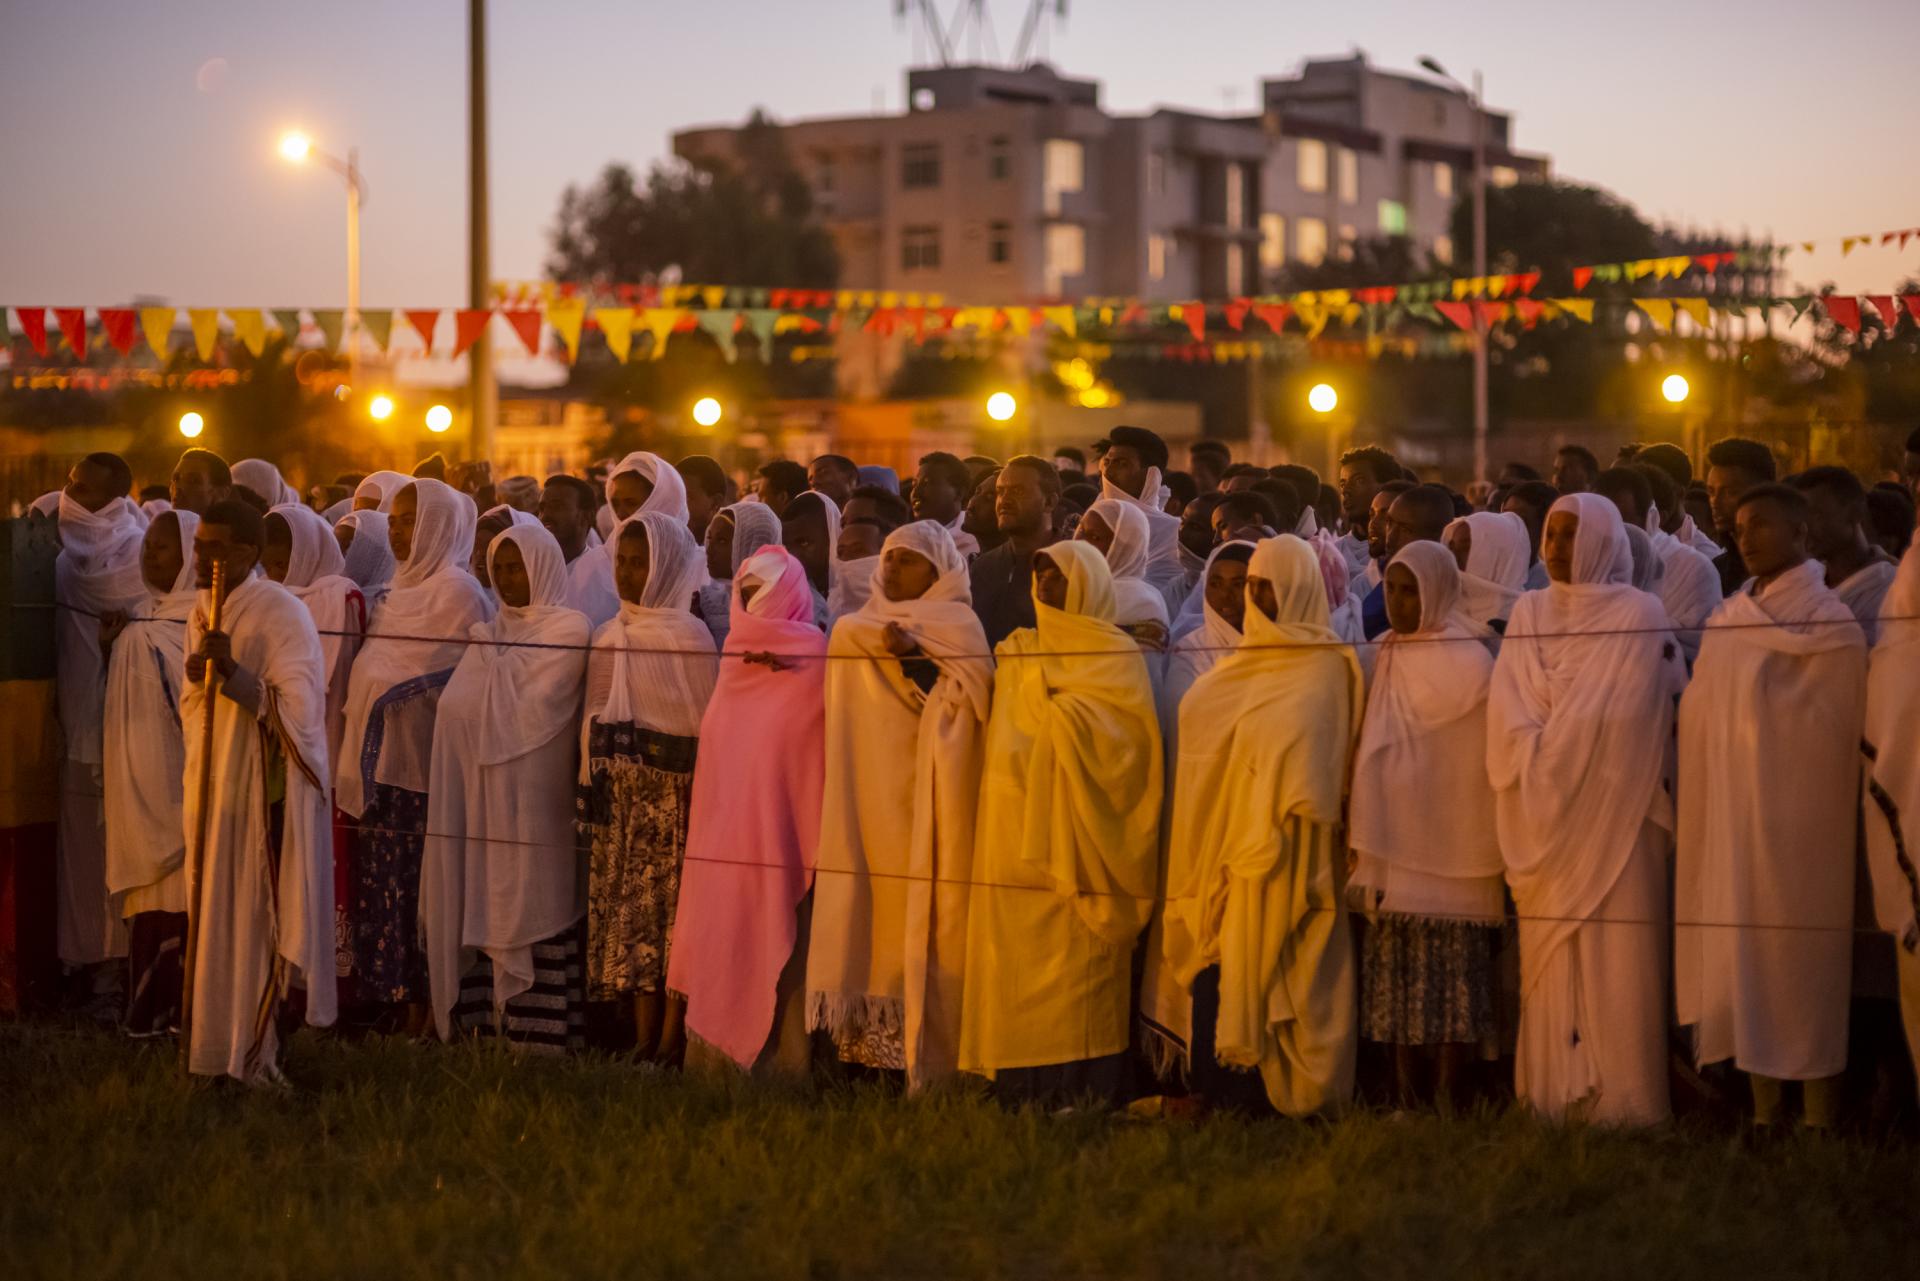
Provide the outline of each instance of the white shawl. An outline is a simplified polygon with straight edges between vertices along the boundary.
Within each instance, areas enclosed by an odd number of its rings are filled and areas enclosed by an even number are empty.
[[[1471,538],[1467,565],[1461,576],[1461,611],[1475,622],[1485,626],[1507,618],[1526,585],[1530,558],[1529,532],[1523,520],[1514,513],[1476,512],[1449,523],[1446,533],[1464,525]]]
[[[1169,606],[1163,591],[1146,580],[1151,532],[1146,516],[1137,504],[1127,504],[1111,498],[1103,498],[1091,504],[1087,514],[1098,517],[1113,533],[1106,555],[1112,577],[1115,602],[1115,623],[1121,627],[1150,622],[1169,628]]]
[[[658,512],[640,512],[630,519],[646,531],[650,572],[639,602],[622,600],[618,615],[594,632],[587,672],[586,714],[583,720],[581,782],[589,781],[585,739],[593,723],[631,723],[666,735],[696,737],[719,674],[717,649],[708,629],[689,610],[705,571],[703,555],[683,520]],[[618,536],[608,546],[617,553]]]
[[[636,451],[626,455],[609,473],[603,490],[610,510],[615,479],[622,474],[638,474],[652,486],[651,491],[646,499],[632,515],[647,513],[664,513],[685,522],[689,517],[684,480],[675,468],[657,455],[646,451]],[[601,534],[610,545],[613,535],[613,525]],[[613,517],[614,526],[620,523],[616,513]]]
[[[1833,590],[1860,624],[1870,645],[1877,641],[1882,607],[1896,576],[1897,565],[1891,560],[1876,554],[1876,559],[1835,586]]]
[[[131,611],[148,599],[139,561],[148,518],[130,498],[115,498],[92,513],[62,490],[57,499],[57,520],[62,549],[55,563],[56,629],[56,695],[67,760],[98,766],[103,760],[102,729],[106,671],[99,645],[100,617],[110,612]]]
[[[1179,543],[1180,519],[1166,512],[1164,506],[1171,492],[1163,485],[1160,469],[1148,467],[1141,497],[1130,495],[1103,477],[1101,498],[1115,500],[1138,510],[1146,518],[1149,532],[1147,561],[1142,576],[1164,595],[1169,610],[1177,609],[1181,603],[1186,583],[1186,572],[1179,560]]]
[[[1657,585],[1657,591],[1689,663],[1697,655],[1707,619],[1722,602],[1721,579],[1711,560],[1680,539],[1658,528],[1657,511],[1650,514],[1648,535],[1664,566],[1664,572]]]
[[[389,589],[396,567],[389,539],[389,520],[385,513],[367,509],[348,512],[338,523],[354,529],[353,541],[345,552],[342,572],[361,588],[370,614]]]
[[[1878,923],[1911,955],[1920,953],[1920,543],[1905,553],[1883,604],[1879,639],[1871,652],[1863,739],[1869,768],[1866,781],[1866,847]]]
[[[393,497],[408,484],[412,482],[412,478],[402,473],[390,470],[380,470],[366,476],[356,487],[353,497],[356,502],[362,499],[372,499],[376,504],[375,508],[359,510],[374,510],[382,514],[390,513]]]
[[[230,474],[234,483],[245,487],[265,501],[270,509],[277,506],[300,503],[299,495],[283,478],[279,470],[274,464],[262,459],[246,459],[233,464]]]

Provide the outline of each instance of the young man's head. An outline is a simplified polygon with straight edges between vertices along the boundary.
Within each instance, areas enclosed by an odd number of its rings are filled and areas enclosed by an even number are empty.
[[[445,482],[448,468],[446,457],[437,451],[418,462],[412,470],[412,475],[416,478],[429,478]]]
[[[205,449],[189,448],[182,453],[172,473],[170,484],[170,500],[174,508],[201,514],[212,504],[231,496],[232,480],[229,465],[218,455]]]
[[[1671,533],[1678,530],[1685,515],[1681,489],[1675,484],[1670,473],[1659,466],[1636,461],[1630,468],[1642,476],[1648,484],[1650,500],[1658,511],[1662,530]]]
[[[1369,524],[1375,495],[1381,485],[1402,480],[1401,468],[1392,455],[1378,446],[1369,445],[1351,449],[1342,454],[1339,461],[1338,480],[1342,509],[1350,534],[1365,536]]]
[[[1861,560],[1871,556],[1872,546],[1867,535],[1868,505],[1866,488],[1850,470],[1836,466],[1818,466],[1797,474],[1790,484],[1806,498],[1808,510],[1807,538],[1809,555],[1824,562]]]
[[[877,485],[867,485],[854,488],[843,506],[837,555],[843,562],[880,555],[886,537],[894,530],[912,521],[912,513],[906,502],[893,492]]]
[[[1204,494],[1219,489],[1225,471],[1232,463],[1230,447],[1223,441],[1208,439],[1194,441],[1189,447],[1189,469],[1194,478],[1199,493]]]
[[[1267,495],[1252,491],[1239,491],[1225,494],[1212,513],[1212,519],[1215,541],[1219,543],[1238,540],[1257,541],[1281,531],[1276,528],[1279,519]]]
[[[811,490],[825,495],[839,507],[843,507],[858,484],[858,468],[850,458],[836,454],[823,454],[814,458],[808,465],[808,483]]]
[[[1271,475],[1268,469],[1245,463],[1236,463],[1229,466],[1223,474],[1221,492],[1250,492],[1262,480],[1270,479]]]
[[[1886,483],[1877,485],[1867,493],[1869,536],[1882,551],[1895,560],[1903,558],[1913,539],[1916,520],[1916,506],[1910,491],[1899,485]]]
[[[990,550],[1005,540],[999,530],[994,510],[997,480],[1000,469],[996,468],[994,472],[976,482],[964,510],[962,531],[973,536],[982,551]]]
[[[1730,436],[1717,442],[1709,448],[1706,481],[1716,529],[1724,541],[1734,539],[1735,515],[1741,497],[1748,488],[1774,481],[1777,475],[1776,462],[1770,449],[1764,443]]]
[[[1070,471],[1081,474],[1086,472],[1086,452],[1076,446],[1061,446],[1054,451],[1053,462],[1055,469],[1062,472]]]
[[[1563,494],[1588,492],[1592,490],[1601,470],[1595,455],[1583,445],[1571,444],[1561,447],[1556,453],[1552,478],[1553,486]]]
[[[829,569],[833,550],[830,540],[830,524],[825,508],[827,499],[818,493],[802,492],[790,502],[782,519],[782,543],[802,564],[815,590],[824,595],[829,587]]]
[[[88,455],[71,467],[64,494],[89,512],[97,512],[115,499],[130,496],[133,480],[129,465],[117,454],[97,452]]]
[[[1018,455],[1008,460],[996,479],[994,510],[999,532],[1011,538],[1029,541],[1044,540],[1052,535],[1054,512],[1061,495],[1059,473],[1043,459],[1030,455]]]
[[[788,459],[777,459],[764,465],[758,471],[754,490],[759,499],[784,519],[786,506],[798,495],[808,490],[808,470],[798,463]]]
[[[1312,509],[1318,501],[1321,481],[1317,473],[1310,467],[1297,464],[1283,464],[1270,469],[1269,476],[1291,486],[1298,497],[1298,506],[1300,513]]]
[[[1112,429],[1105,439],[1100,464],[1102,478],[1129,495],[1142,498],[1149,469],[1158,469],[1164,476],[1169,460],[1168,449],[1161,437],[1152,431],[1134,426],[1122,426]]]
[[[1175,470],[1166,473],[1163,477],[1163,482],[1168,492],[1168,497],[1165,509],[1168,514],[1178,516],[1184,512],[1186,505],[1199,495],[1199,488],[1191,474],[1183,471]]]
[[[1633,455],[1631,460],[1634,465],[1654,467],[1666,473],[1680,492],[1684,492],[1693,482],[1692,463],[1685,451],[1673,444],[1663,442],[1640,446]]]
[[[1226,496],[1218,492],[1201,494],[1188,503],[1182,514],[1181,527],[1178,535],[1181,546],[1191,555],[1204,558],[1214,546],[1213,514]]]
[[[949,525],[960,516],[973,489],[973,476],[965,463],[955,455],[944,452],[935,452],[923,456],[916,471],[911,492],[911,504],[915,518]]]
[[[1387,542],[1388,514],[1393,502],[1401,495],[1415,488],[1415,482],[1397,478],[1376,486],[1363,527],[1369,544],[1369,555],[1374,561],[1385,562],[1390,555]]]
[[[1620,512],[1625,525],[1636,528],[1644,528],[1648,511],[1654,501],[1651,487],[1642,468],[1630,466],[1616,466],[1598,474],[1590,489],[1613,502]]]
[[[593,529],[598,506],[598,494],[587,482],[568,474],[558,474],[548,478],[541,496],[538,513],[539,519],[559,544],[566,561],[570,564],[584,551],[588,534]]]
[[[1519,515],[1528,528],[1533,560],[1540,560],[1543,532],[1548,511],[1560,496],[1552,486],[1541,481],[1533,480],[1514,484],[1508,493],[1503,510]]]
[[[725,472],[717,460],[705,455],[690,455],[675,466],[684,482],[688,512],[688,522],[697,542],[702,540],[714,513],[727,504],[728,480]]]
[[[1544,481],[1541,473],[1531,465],[1517,461],[1510,461],[1502,466],[1497,483],[1504,487],[1516,487],[1521,484],[1532,481]]]
[[[203,513],[194,540],[196,586],[202,589],[212,589],[214,564],[219,563],[224,569],[224,590],[231,591],[245,581],[259,561],[265,542],[264,519],[252,506],[229,497],[213,504]]]
[[[1805,496],[1796,489],[1768,481],[1745,488],[1735,505],[1734,534],[1744,566],[1762,585],[1805,562],[1809,556],[1810,506]]]
[[[1389,558],[1415,541],[1441,541],[1446,525],[1454,519],[1454,507],[1450,492],[1441,486],[1424,484],[1412,487],[1396,496],[1388,508],[1384,541]]]
[[[1302,507],[1298,490],[1287,481],[1270,474],[1255,482],[1250,492],[1265,497],[1271,506],[1276,523],[1273,527],[1277,533],[1292,533],[1299,523]]]
[[[1223,547],[1207,569],[1204,602],[1237,630],[1244,630],[1244,615],[1248,566],[1253,548],[1245,546]]]

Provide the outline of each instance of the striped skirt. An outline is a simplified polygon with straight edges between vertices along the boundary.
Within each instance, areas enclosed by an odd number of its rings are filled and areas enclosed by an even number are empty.
[[[577,924],[533,946],[534,985],[505,1003],[504,1009],[495,1009],[492,961],[482,953],[462,977],[458,998],[451,1015],[456,1032],[472,1036],[503,1036],[516,1051],[546,1055],[574,1053],[585,1047],[584,967],[581,927]]]

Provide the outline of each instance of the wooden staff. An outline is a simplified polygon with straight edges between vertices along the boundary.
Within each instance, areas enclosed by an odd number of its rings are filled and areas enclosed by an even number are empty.
[[[205,712],[202,725],[201,756],[195,835],[187,854],[186,872],[188,892],[187,927],[182,963],[181,1025],[179,1039],[179,1061],[183,1073],[190,1071],[191,1022],[201,896],[200,881],[207,838],[214,746],[215,710],[220,674],[216,665],[209,660],[202,674],[205,687]],[[224,563],[215,559],[212,568],[209,632],[220,631],[225,582]]]

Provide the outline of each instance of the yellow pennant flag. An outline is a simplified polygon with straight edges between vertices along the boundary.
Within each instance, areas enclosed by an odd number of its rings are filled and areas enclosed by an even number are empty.
[[[871,310],[878,304],[875,291],[861,291],[858,296],[858,306],[863,309]]]
[[[923,306],[923,298],[921,294],[917,292],[907,292],[904,296],[903,300],[905,305],[910,308],[919,307]]]
[[[852,307],[855,296],[852,291],[840,290],[835,293],[835,306],[837,310],[847,310]]]
[[[639,310],[635,315],[636,322],[652,336],[652,345],[648,358],[658,360],[663,354],[670,335],[683,313],[678,308],[655,308]]]
[[[1451,291],[1453,299],[1457,301],[1464,300],[1468,294],[1470,282],[1465,278],[1456,278],[1451,283]]]
[[[725,302],[727,290],[724,286],[706,286],[700,291],[700,296],[706,307],[711,310],[720,308]]]
[[[581,298],[556,298],[547,305],[546,319],[561,337],[566,346],[570,363],[577,358],[579,340],[585,312],[585,304]]]
[[[1341,319],[1343,324],[1351,325],[1357,322],[1363,313],[1364,309],[1359,303],[1348,303],[1341,308]],[[1336,291],[1343,294],[1347,291]]]
[[[1553,306],[1584,323],[1591,323],[1594,309],[1594,300],[1589,298],[1562,298],[1553,300]]]
[[[625,363],[630,356],[633,313],[630,308],[596,308],[592,315],[603,332],[608,349],[620,363]]]
[[[1069,337],[1076,336],[1076,320],[1074,310],[1071,306],[1054,306],[1041,309],[1043,316],[1047,323]]]
[[[1841,255],[1844,257],[1850,254],[1855,247],[1863,241],[1864,237],[1850,237],[1841,238]]]
[[[1005,309],[1009,328],[1016,337],[1025,337],[1030,333],[1032,316],[1030,310],[1022,305]]]
[[[900,305],[899,295],[892,291],[883,291],[879,296],[879,306],[883,308],[894,308]]]
[[[1329,307],[1345,309],[1351,301],[1350,291],[1343,289],[1323,291],[1320,301]]]
[[[1645,313],[1653,322],[1656,328],[1661,331],[1671,330],[1674,314],[1674,302],[1666,299],[1635,299],[1635,306]]]
[[[265,340],[265,324],[262,312],[257,309],[229,309],[227,313],[233,324],[235,335],[253,356],[258,357],[262,354]]]
[[[219,310],[212,308],[189,308],[188,314],[198,356],[202,362],[210,360],[217,340]]]
[[[925,304],[928,308],[939,309],[944,306],[944,295],[937,293],[931,293],[926,296]]]
[[[784,334],[798,330],[803,330],[807,328],[809,323],[808,318],[796,314],[784,313],[776,318],[774,329],[776,335]]]
[[[1707,300],[1703,297],[1673,299],[1674,305],[1687,315],[1704,331],[1710,328],[1710,314]]]
[[[174,307],[148,307],[140,309],[139,316],[141,327],[151,349],[163,361],[167,358],[171,332],[178,314]]]

